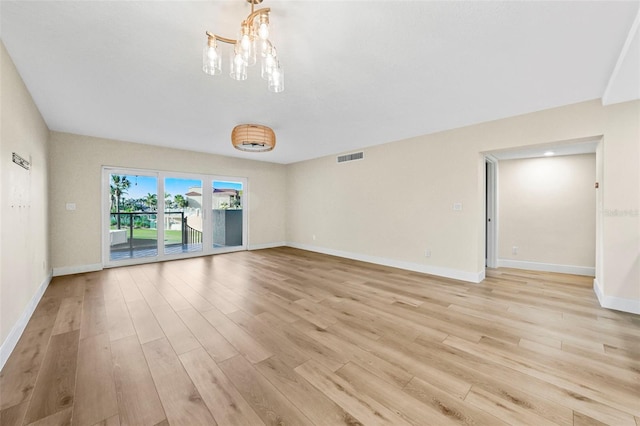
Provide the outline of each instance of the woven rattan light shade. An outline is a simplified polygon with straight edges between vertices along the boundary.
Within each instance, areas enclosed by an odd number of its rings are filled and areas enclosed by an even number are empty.
[[[270,151],[275,147],[276,141],[275,134],[272,129],[266,126],[254,124],[243,124],[235,127],[232,132],[231,137],[232,143],[235,148],[242,151],[255,152],[263,152]]]

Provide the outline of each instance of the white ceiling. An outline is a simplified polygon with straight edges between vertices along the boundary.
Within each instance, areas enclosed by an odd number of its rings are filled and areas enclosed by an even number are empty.
[[[223,76],[210,77],[200,71],[205,29],[232,38],[250,9],[246,1],[0,1],[0,35],[50,129],[60,131],[281,163],[289,163],[481,122],[602,97],[608,89],[614,100],[631,96],[640,74],[637,34],[627,41],[640,7],[640,1],[497,2],[428,1],[265,1],[260,7],[271,7],[272,36],[285,70],[285,93],[269,94],[256,66],[250,70],[247,82],[231,81],[225,61]],[[256,123],[271,126],[277,134],[277,149],[268,153],[241,153],[230,145],[230,130],[239,123]],[[621,79],[611,79],[615,67]],[[620,60],[624,45],[628,53]]]

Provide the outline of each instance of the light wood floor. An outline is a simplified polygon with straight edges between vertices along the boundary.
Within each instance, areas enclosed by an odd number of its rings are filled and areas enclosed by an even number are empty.
[[[0,375],[0,424],[151,425],[365,424],[422,425],[480,424],[640,425],[640,317],[599,308],[589,277],[501,269],[488,271],[488,277],[482,284],[471,284],[286,248],[280,248],[105,270],[100,272],[54,278],[19,343]]]

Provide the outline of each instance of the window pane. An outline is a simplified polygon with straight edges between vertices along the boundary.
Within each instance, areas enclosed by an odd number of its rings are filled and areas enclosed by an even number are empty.
[[[202,181],[194,179],[174,178],[165,178],[165,191],[164,240],[165,254],[172,254],[202,251],[202,236],[203,227],[201,203],[202,199]]]
[[[110,251],[110,260],[119,260],[144,257],[154,257],[158,255],[157,244],[157,229],[156,225],[157,219],[157,181],[155,177],[120,174],[109,174],[110,188],[110,227],[109,231]]]
[[[213,235],[213,248],[226,247],[241,246],[243,239],[243,208],[242,210],[243,184],[240,182],[213,181],[212,213]]]

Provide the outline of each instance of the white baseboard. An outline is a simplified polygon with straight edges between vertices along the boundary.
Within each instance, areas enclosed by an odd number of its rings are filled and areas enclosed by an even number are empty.
[[[387,258],[378,257],[355,253],[336,250],[303,244],[289,242],[285,245],[289,247],[310,251],[371,263],[438,276],[475,283],[479,283],[484,279],[485,273],[484,269],[479,272],[470,272],[433,266],[401,261]]]
[[[249,245],[247,250],[257,250],[273,248],[285,246],[287,245],[287,243],[283,241],[279,242],[267,243],[259,244]]]
[[[503,267],[539,271],[561,273],[589,276],[595,276],[595,267],[591,267],[567,265],[534,262],[513,260],[511,259],[498,259],[498,267]]]
[[[67,267],[53,268],[53,276],[59,276],[90,272],[99,271],[103,269],[103,265],[100,263],[96,263],[98,264],[93,264],[73,266]]]
[[[17,344],[25,329],[35,309],[47,288],[52,278],[51,270],[39,286],[36,292],[25,308],[22,314],[16,323],[15,323],[7,337],[0,347],[0,370],[2,369]]]
[[[601,307],[640,315],[640,300],[627,299],[611,296],[605,296],[600,284],[597,279],[594,279],[594,291]]]

